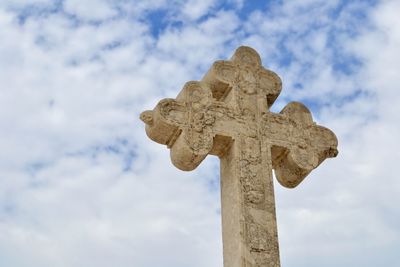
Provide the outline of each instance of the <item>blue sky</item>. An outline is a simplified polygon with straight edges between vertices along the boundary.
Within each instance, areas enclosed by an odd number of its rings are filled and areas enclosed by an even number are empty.
[[[80,267],[101,266],[170,267],[222,267],[219,186],[219,161],[210,156],[194,172],[181,172],[171,165],[167,148],[150,141],[139,118],[140,111],[153,108],[161,98],[176,96],[186,81],[200,79],[215,60],[229,58],[239,45],[249,45],[260,53],[264,66],[276,72],[283,79],[283,91],[271,110],[278,112],[290,101],[301,101],[311,109],[317,122],[332,129],[338,135],[340,155],[335,159],[326,161],[295,189],[288,190],[275,183],[281,262],[283,267],[300,267],[375,266],[397,267],[400,247],[400,184],[396,167],[400,157],[398,137],[400,133],[400,74],[400,22],[398,18],[400,2],[396,0],[377,1],[303,0],[280,1],[208,0],[115,0],[2,0],[0,4],[0,235],[0,266],[11,267]]]

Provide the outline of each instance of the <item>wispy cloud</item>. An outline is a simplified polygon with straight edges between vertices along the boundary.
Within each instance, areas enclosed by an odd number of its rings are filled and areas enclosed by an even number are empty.
[[[166,266],[181,267],[222,266],[218,185],[219,181],[218,160],[210,157],[194,172],[182,173],[171,165],[167,149],[148,140],[138,116],[140,111],[151,108],[163,97],[175,97],[187,80],[199,80],[214,60],[228,58],[237,46],[243,44],[252,46],[260,52],[265,66],[277,72],[283,78],[284,90],[273,110],[277,111],[289,101],[300,100],[310,106],[317,121],[333,129],[340,140],[339,157],[323,164],[299,187],[289,191],[276,186],[282,266],[397,266],[396,257],[400,245],[398,203],[400,187],[395,171],[396,161],[400,158],[397,139],[400,131],[398,83],[400,30],[396,12],[400,7],[398,1],[271,1],[262,5],[238,1],[94,1],[19,1],[3,1],[0,5],[0,130],[0,266]]]

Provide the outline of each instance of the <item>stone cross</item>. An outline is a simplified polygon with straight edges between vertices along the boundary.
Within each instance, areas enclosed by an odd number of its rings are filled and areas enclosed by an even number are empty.
[[[327,158],[337,156],[337,139],[333,132],[315,123],[309,110],[300,102],[292,102],[286,105],[280,113],[271,113],[269,109],[281,91],[281,81],[278,75],[262,66],[260,56],[253,48],[242,46],[237,49],[231,59],[226,61],[216,61],[201,81],[191,81],[186,83],[176,99],[162,99],[153,110],[142,112],[141,119],[145,122],[147,136],[154,141],[168,146],[173,164],[181,170],[188,171],[195,169],[208,154],[219,156],[221,163],[221,203],[224,267],[280,267],[272,172],[274,168],[276,178],[283,186],[292,188],[298,185],[307,175]]]

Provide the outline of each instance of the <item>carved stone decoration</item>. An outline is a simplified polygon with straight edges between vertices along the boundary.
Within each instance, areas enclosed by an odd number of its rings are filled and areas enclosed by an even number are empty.
[[[300,102],[291,102],[278,114],[268,111],[281,91],[282,85],[278,75],[262,66],[260,56],[253,48],[242,46],[237,49],[231,59],[216,61],[201,81],[193,81],[186,83],[176,99],[162,99],[153,110],[142,112],[141,119],[146,123],[146,134],[154,141],[170,147],[172,163],[178,168],[187,171],[195,169],[208,154],[219,156],[221,163],[221,189],[224,267],[279,267],[280,263],[272,172],[273,168],[280,185],[291,188],[297,186],[307,175],[327,158],[337,156],[337,139],[332,131],[315,123],[309,110]]]

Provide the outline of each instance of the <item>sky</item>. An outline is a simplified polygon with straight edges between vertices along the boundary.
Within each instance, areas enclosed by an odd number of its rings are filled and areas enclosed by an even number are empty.
[[[282,267],[335,267],[339,266],[396,267],[400,266],[400,181],[396,165],[400,159],[400,37],[399,0],[353,0],[283,0],[277,1],[211,0],[0,0],[0,267],[222,267],[222,249],[218,158],[210,156],[193,172],[182,172],[171,165],[168,149],[147,139],[139,113],[154,107],[160,99],[177,95],[186,81],[200,80],[214,61],[229,58],[239,45],[248,45],[259,51],[265,67],[276,72],[283,81],[283,91],[271,110],[278,113],[289,101],[300,101],[310,107],[315,121],[335,131],[339,141],[339,156],[327,160],[315,170],[295,189],[286,189],[274,181]]]

